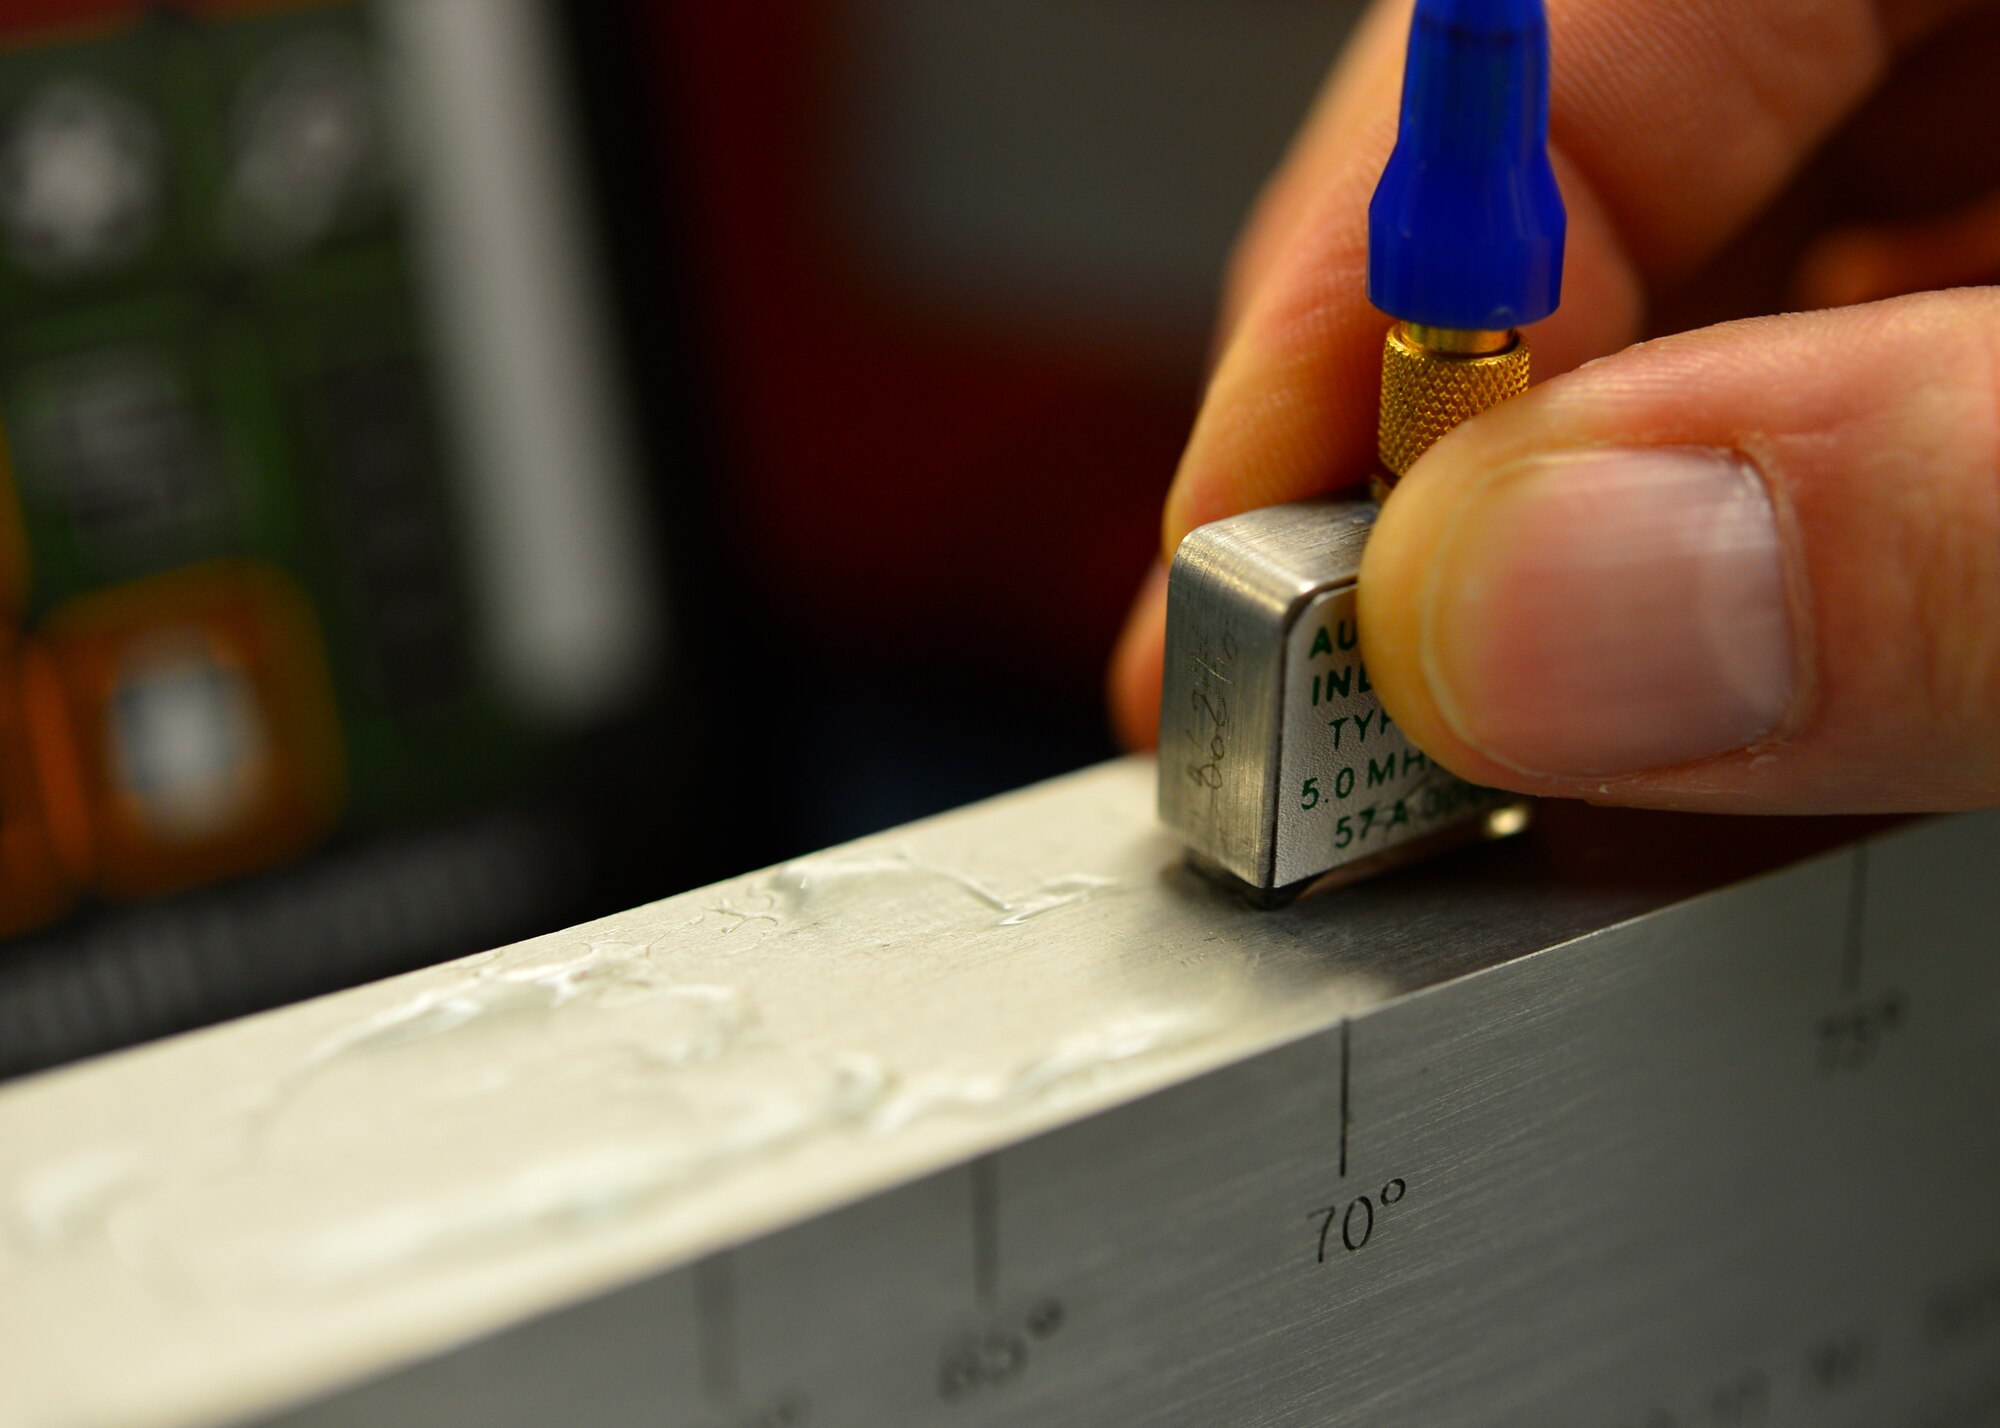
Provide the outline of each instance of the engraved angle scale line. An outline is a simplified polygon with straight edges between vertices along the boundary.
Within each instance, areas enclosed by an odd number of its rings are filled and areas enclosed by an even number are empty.
[[[1349,1194],[1344,1184],[1349,1174],[1350,1148],[1354,1120],[1352,1094],[1353,1072],[1353,1018],[1343,1018],[1333,1034],[1337,1049],[1338,1140],[1337,1179],[1343,1183],[1337,1198],[1330,1204],[1315,1207],[1307,1217],[1316,1226],[1314,1264],[1326,1265],[1330,1252],[1337,1249],[1349,1255],[1360,1253],[1373,1240],[1379,1214],[1402,1202],[1408,1192],[1408,1181],[1402,1176],[1388,1177],[1374,1190],[1357,1195]]]
[[[1850,859],[1838,970],[1838,1004],[1818,1018],[1819,1068],[1822,1073],[1857,1071],[1868,1065],[1884,1046],[1888,1036],[1903,1027],[1908,1017],[1907,995],[1903,986],[1893,984],[1876,993],[1863,994],[1870,867],[1867,843],[1857,845]]]
[[[1861,988],[1864,947],[1863,943],[1868,872],[1867,845],[1863,842],[1854,850],[1850,892],[1840,977],[1840,990],[1844,997],[1858,996]]]
[[[975,1300],[982,1310],[991,1311],[998,1296],[999,1266],[998,1221],[998,1166],[994,1156],[986,1154],[968,1166],[973,1244],[973,1279]]]
[[[696,1264],[691,1272],[696,1305],[694,1324],[697,1341],[697,1359],[704,1394],[712,1406],[725,1409],[735,1407],[742,1394],[736,1340],[736,1290],[733,1260],[729,1251],[722,1251]]]
[[[1351,1127],[1350,1079],[1351,1075],[1351,1019],[1342,1019],[1339,1031],[1339,1156],[1338,1171],[1340,1178],[1345,1179],[1348,1169],[1349,1138]]]

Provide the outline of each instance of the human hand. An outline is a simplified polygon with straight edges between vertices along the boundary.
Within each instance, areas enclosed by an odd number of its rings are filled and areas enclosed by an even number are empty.
[[[1381,700],[1421,748],[1468,779],[1527,792],[1645,806],[1750,812],[1912,811],[2000,804],[2000,288],[1918,292],[2000,275],[2000,4],[1946,0],[1548,0],[1554,52],[1551,141],[1571,221],[1562,309],[1529,331],[1538,377],[1565,373],[1452,431],[1413,466],[1382,514],[1360,574],[1362,650]],[[1356,35],[1242,240],[1227,284],[1219,360],[1165,507],[1166,551],[1197,523],[1363,483],[1372,467],[1383,318],[1365,300],[1367,202],[1393,141],[1409,0],[1377,5]],[[1165,579],[1156,572],[1135,608],[1111,672],[1112,707],[1128,742],[1150,745],[1157,724]],[[1642,332],[1784,306],[1833,309],[1708,326],[1631,348]]]

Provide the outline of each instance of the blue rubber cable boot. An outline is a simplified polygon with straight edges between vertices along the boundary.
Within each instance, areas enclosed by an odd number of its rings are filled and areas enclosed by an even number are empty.
[[[1545,317],[1558,306],[1567,217],[1548,154],[1550,39],[1542,0],[1418,0],[1409,42],[1398,140],[1370,206],[1369,298],[1376,307],[1403,321],[1440,329],[1504,331]]]

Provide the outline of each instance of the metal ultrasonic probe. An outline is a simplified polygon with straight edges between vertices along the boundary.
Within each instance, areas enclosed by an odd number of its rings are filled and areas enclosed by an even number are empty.
[[[1445,845],[1520,828],[1526,817],[1517,798],[1466,784],[1413,748],[1376,699],[1360,654],[1354,595],[1362,551],[1378,507],[1369,501],[1313,501],[1259,510],[1201,527],[1182,540],[1170,572],[1160,745],[1159,809],[1198,865],[1264,900],[1281,901],[1314,884],[1356,877]],[[1460,422],[1526,388],[1530,357],[1518,327],[1552,313],[1559,299],[1566,216],[1548,153],[1549,36],[1542,0],[1417,0],[1410,36],[1398,140],[1370,206],[1369,299],[1394,320],[1384,344],[1374,495],[1381,501],[1433,442]]]

